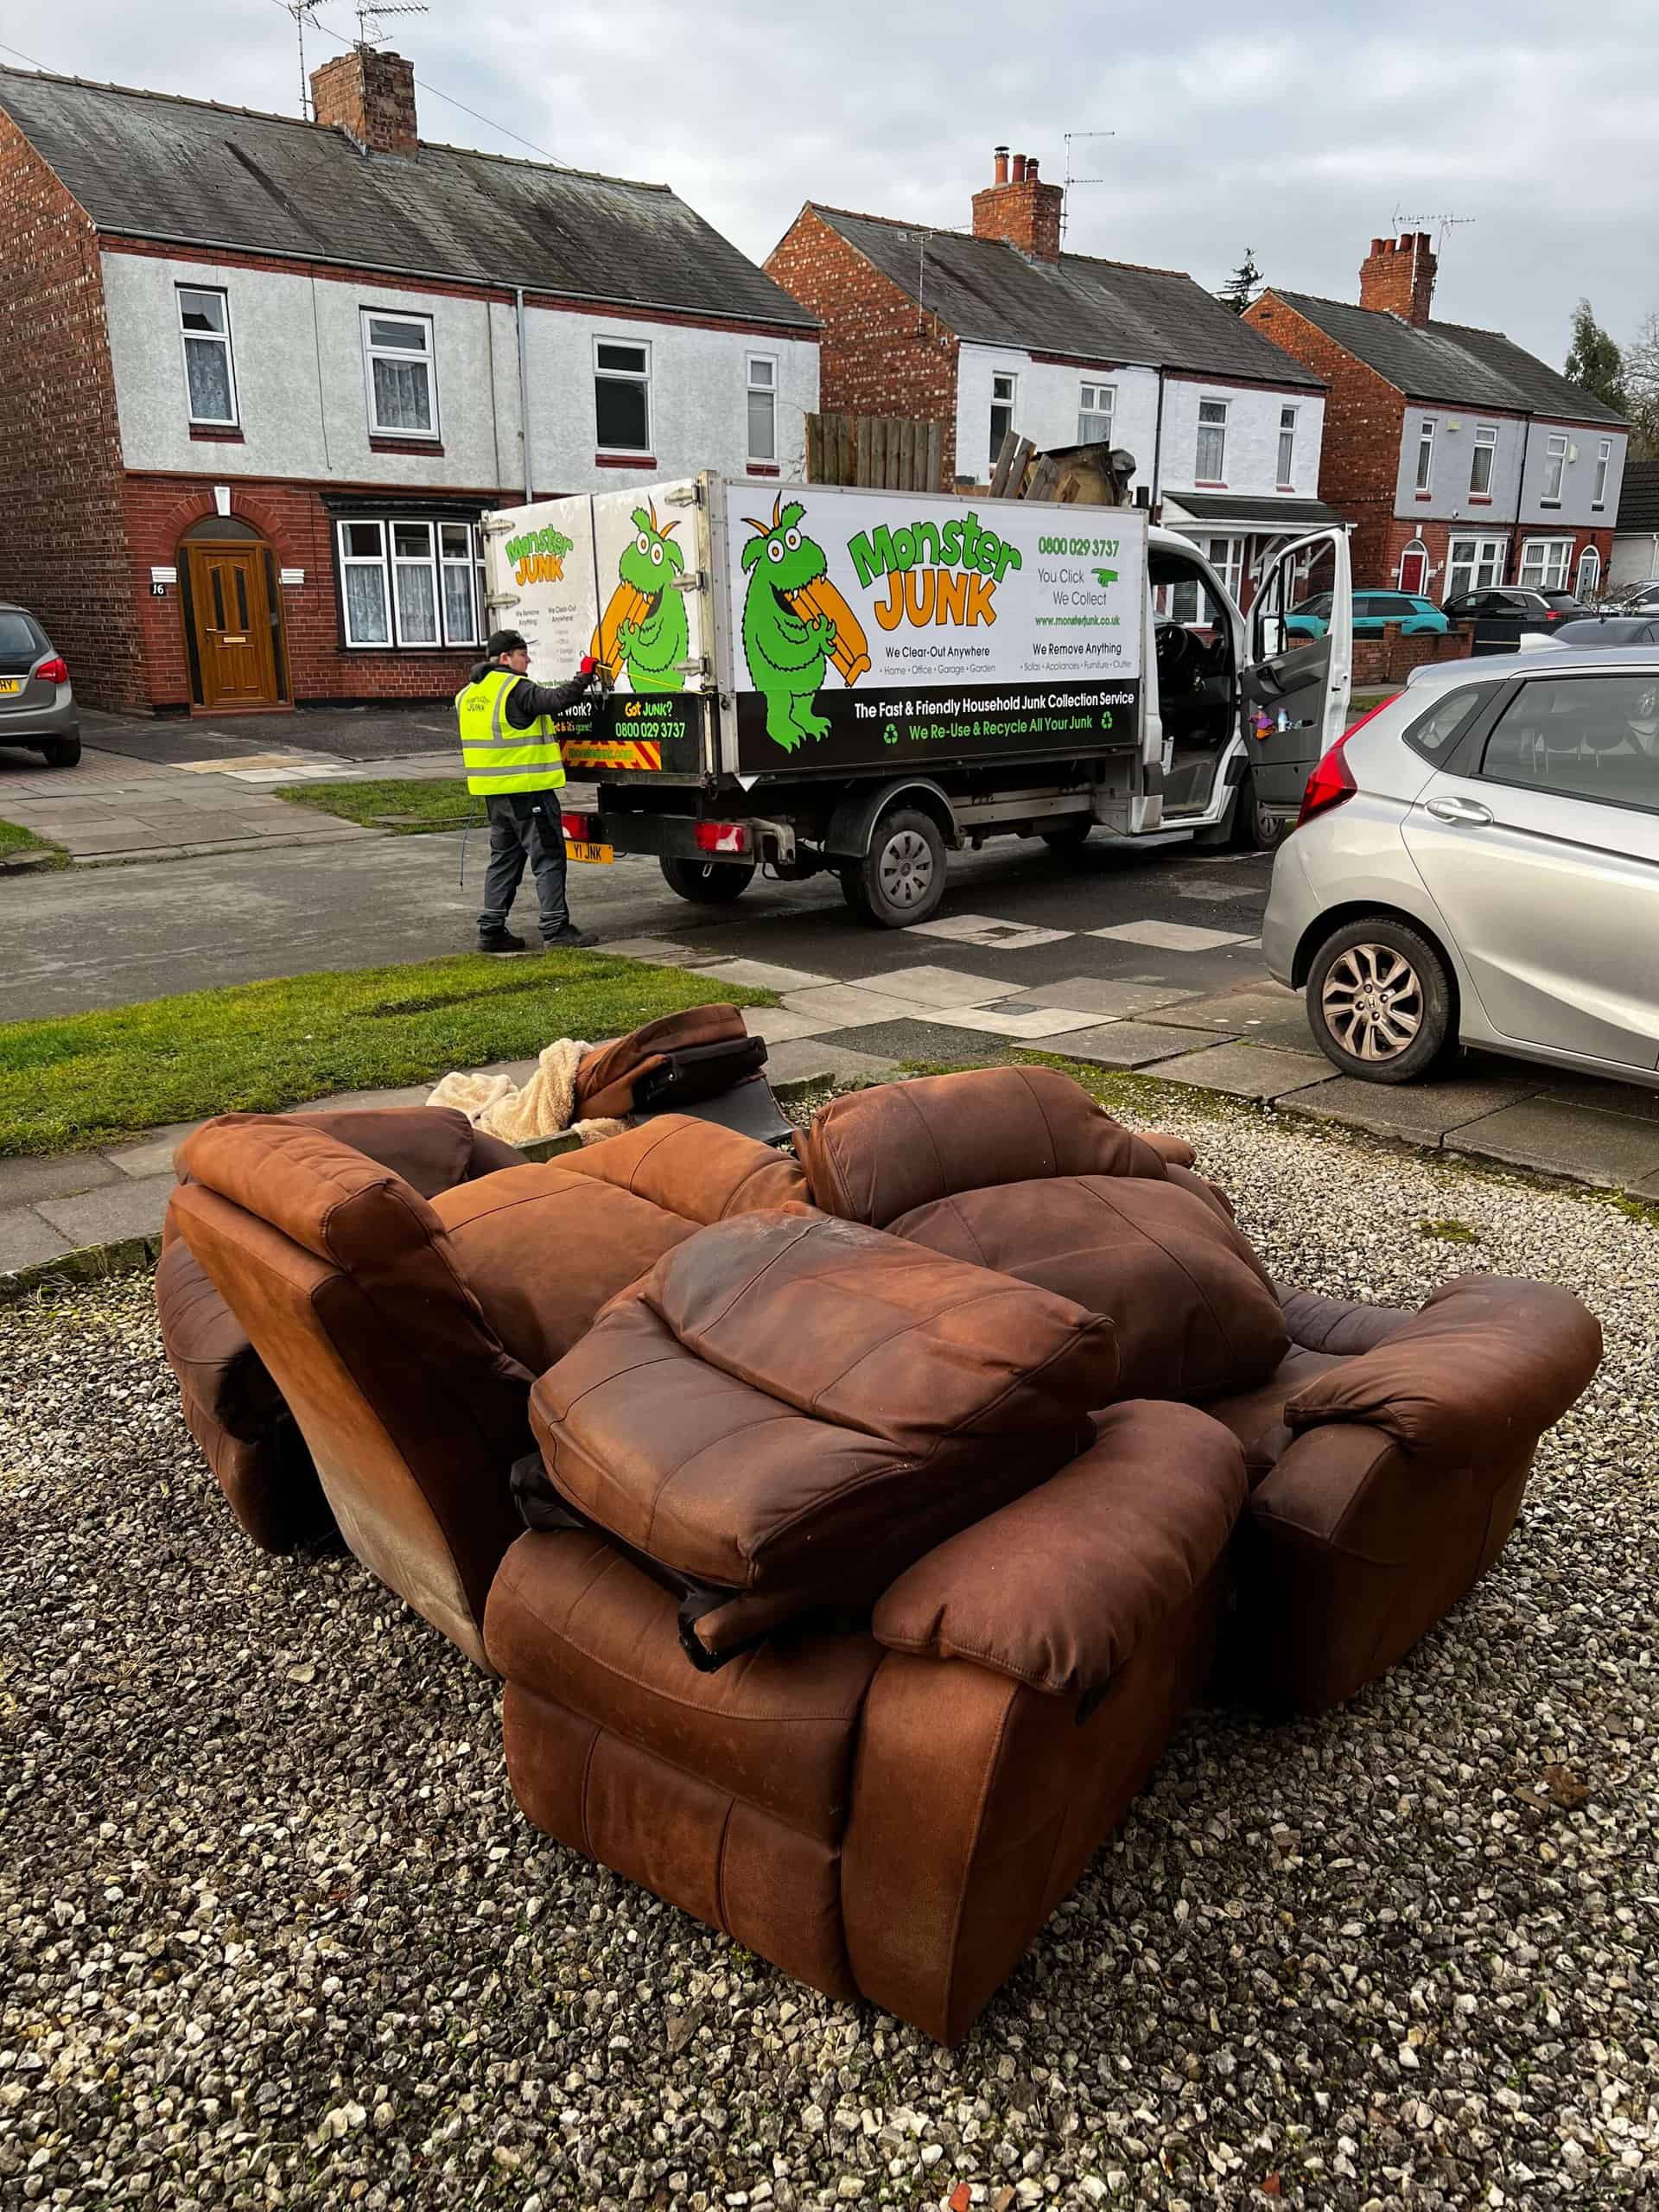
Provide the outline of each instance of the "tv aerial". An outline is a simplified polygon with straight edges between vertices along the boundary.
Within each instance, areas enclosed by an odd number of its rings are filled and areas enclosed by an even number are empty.
[[[1116,132],[1110,130],[1065,132],[1065,160],[1060,228],[1062,241],[1069,224],[1070,194],[1074,185],[1099,185],[1112,181],[1104,176],[1080,176],[1074,175],[1074,144],[1087,141],[1091,142],[1115,137]]]
[[[385,42],[388,34],[385,28],[385,20],[396,16],[421,16],[430,11],[425,0],[379,0],[379,4],[368,4],[368,0],[359,0],[355,10],[359,29],[358,46],[364,48],[375,48]]]

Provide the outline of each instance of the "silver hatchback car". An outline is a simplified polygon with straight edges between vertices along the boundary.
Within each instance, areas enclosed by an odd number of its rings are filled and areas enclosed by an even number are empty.
[[[50,766],[73,766],[81,757],[80,723],[67,664],[54,648],[37,620],[28,610],[14,603],[0,602],[0,746],[24,747],[40,752]]]
[[[1405,690],[1352,726],[1313,769],[1298,824],[1277,852],[1262,937],[1265,960],[1275,979],[1306,991],[1310,1023],[1325,1056],[1345,1074],[1395,1084],[1426,1075],[1458,1042],[1659,1088],[1659,651],[1645,648],[1543,652],[1416,671]]]

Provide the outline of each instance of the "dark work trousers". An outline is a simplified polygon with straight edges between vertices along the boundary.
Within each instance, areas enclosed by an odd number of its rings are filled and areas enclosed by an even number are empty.
[[[534,871],[539,902],[541,935],[545,942],[569,924],[566,892],[567,862],[559,791],[553,791],[490,796],[486,802],[490,836],[490,855],[485,885],[484,906],[477,920],[480,936],[491,936],[504,930],[528,859]]]

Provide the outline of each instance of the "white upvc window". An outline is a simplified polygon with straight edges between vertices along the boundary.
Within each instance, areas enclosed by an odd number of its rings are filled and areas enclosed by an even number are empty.
[[[1573,551],[1573,539],[1535,538],[1523,542],[1518,582],[1522,586],[1545,590],[1565,589]]]
[[[1541,504],[1547,505],[1558,505],[1561,503],[1565,469],[1567,463],[1568,441],[1566,434],[1551,434],[1547,440],[1544,479]]]
[[[235,427],[238,420],[227,293],[223,289],[179,286],[176,289],[190,423],[208,426]]]
[[[652,353],[650,341],[594,338],[595,433],[601,453],[650,454],[652,434],[651,375]]]
[[[1451,538],[1448,551],[1445,595],[1450,600],[1470,591],[1496,588],[1503,583],[1508,549],[1507,538],[1489,536]]]
[[[1294,472],[1295,437],[1298,411],[1294,405],[1281,406],[1278,440],[1276,483],[1279,489],[1294,489],[1295,481]]]
[[[1497,425],[1481,423],[1475,430],[1471,467],[1470,492],[1471,497],[1490,497],[1491,491],[1498,435]]]
[[[1605,438],[1599,444],[1592,507],[1596,510],[1603,509],[1606,502],[1606,492],[1611,463],[1611,441]]]
[[[385,524],[378,520],[342,519],[338,524],[337,537],[346,642],[349,647],[386,647],[391,644],[390,582],[386,564]]]
[[[1109,443],[1112,438],[1116,397],[1116,387],[1108,384],[1084,382],[1080,385],[1077,440],[1078,444]]]
[[[1241,600],[1243,570],[1244,538],[1236,537],[1212,537],[1205,543],[1205,550],[1236,605]]]
[[[440,434],[434,361],[433,324],[431,316],[364,308],[361,321],[370,430],[373,435],[436,441]]]
[[[776,416],[778,364],[776,356],[753,353],[747,357],[747,455],[751,462],[774,463],[778,459]]]
[[[397,644],[401,646],[436,646],[440,642],[439,582],[432,523],[394,520],[391,523],[395,616]]]
[[[994,468],[1005,440],[1014,427],[1017,398],[1018,377],[1014,372],[994,371],[991,380],[991,401],[989,422],[989,459]]]
[[[1229,411],[1228,401],[1207,397],[1198,402],[1195,463],[1195,480],[1201,483],[1219,484],[1224,482],[1226,432]]]
[[[1418,448],[1415,470],[1415,490],[1420,493],[1427,493],[1431,488],[1433,471],[1433,448],[1436,424],[1433,418],[1424,418],[1420,426]]]
[[[468,522],[382,516],[342,518],[337,523],[336,539],[345,641],[349,648],[417,649],[475,646],[486,635],[482,533]]]
[[[482,539],[467,523],[443,523],[438,525],[442,594],[444,644],[453,646],[481,643],[482,573],[479,560]]]

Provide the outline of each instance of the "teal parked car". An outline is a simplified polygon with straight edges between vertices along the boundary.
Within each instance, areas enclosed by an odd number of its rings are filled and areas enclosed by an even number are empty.
[[[1380,636],[1386,624],[1399,624],[1402,633],[1445,632],[1450,626],[1447,617],[1426,597],[1394,591],[1357,591],[1353,597],[1353,632],[1355,636]],[[1311,639],[1324,636],[1327,628],[1331,607],[1331,594],[1325,592],[1303,602],[1291,612],[1286,622],[1288,634]]]

